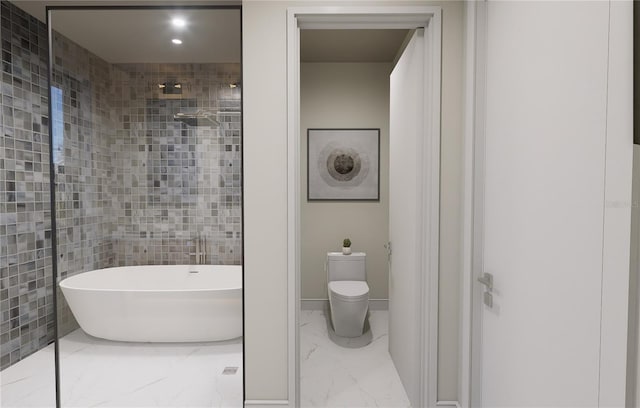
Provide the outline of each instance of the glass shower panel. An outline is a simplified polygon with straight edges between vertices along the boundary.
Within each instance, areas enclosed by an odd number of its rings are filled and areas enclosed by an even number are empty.
[[[55,177],[58,318],[61,404],[65,406],[242,406],[242,337],[225,341],[173,340],[176,327],[186,320],[207,321],[200,311],[208,307],[189,309],[190,305],[209,305],[213,291],[200,290],[199,284],[223,272],[211,272],[201,265],[237,265],[238,283],[241,279],[242,244],[240,8],[145,8],[51,9],[52,45],[52,131]],[[182,28],[171,24],[176,17],[186,21]],[[179,36],[184,44],[173,44]]]

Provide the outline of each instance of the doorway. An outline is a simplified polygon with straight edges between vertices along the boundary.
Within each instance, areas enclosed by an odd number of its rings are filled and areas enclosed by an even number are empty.
[[[301,34],[300,106],[301,210],[301,246],[300,379],[300,406],[409,406],[409,401],[389,352],[389,259],[385,246],[390,240],[389,236],[390,70],[410,30],[303,30]],[[364,334],[356,338],[335,338],[329,305],[329,270],[327,261],[330,256],[333,264],[364,264],[368,300],[361,301]],[[329,160],[336,149],[354,160],[354,166],[343,176],[335,170],[335,161]],[[341,247],[345,238],[351,241],[352,254],[343,255]],[[334,304],[337,293],[331,290]]]
[[[300,146],[301,135],[300,108],[300,29],[416,29],[424,27],[424,40],[419,47],[424,53],[424,68],[418,70],[424,86],[418,88],[418,102],[422,107],[421,123],[416,126],[421,127],[425,136],[416,160],[424,166],[414,171],[419,188],[415,198],[419,204],[413,221],[417,234],[417,242],[413,268],[416,287],[413,299],[416,312],[410,324],[414,329],[407,341],[414,343],[419,355],[412,354],[413,365],[407,372],[415,370],[417,377],[413,384],[403,384],[410,387],[411,401],[414,406],[435,405],[437,384],[438,251],[439,233],[440,88],[441,10],[436,7],[400,7],[388,8],[354,7],[350,8],[302,8],[289,10],[288,29],[289,101],[288,105],[289,119],[288,133],[289,147],[289,200],[288,245],[291,250],[288,264],[289,284],[289,321],[296,323],[289,328],[290,349],[289,401],[299,406],[300,400],[300,339],[299,326],[301,299],[301,206],[300,177],[301,173]]]

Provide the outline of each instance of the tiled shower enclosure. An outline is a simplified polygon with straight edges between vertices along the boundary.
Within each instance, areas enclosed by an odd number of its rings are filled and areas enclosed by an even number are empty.
[[[100,268],[123,265],[196,263],[195,240],[206,241],[206,264],[241,264],[241,88],[229,86],[240,81],[240,64],[111,64],[59,34],[54,35],[52,114],[49,119],[47,83],[47,35],[45,25],[6,1],[2,1],[2,54],[0,168],[0,360],[3,369],[47,345],[54,339],[53,293],[49,180],[49,123],[52,127],[55,174],[58,278]],[[198,111],[215,112],[219,126],[191,126],[174,120],[175,113]],[[78,328],[62,296],[58,293],[58,319],[60,335]],[[164,94],[161,85],[168,82],[182,84],[182,95]]]

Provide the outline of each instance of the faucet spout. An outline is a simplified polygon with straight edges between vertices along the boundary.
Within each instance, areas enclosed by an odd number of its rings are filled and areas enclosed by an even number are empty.
[[[191,239],[190,241],[193,241],[193,246],[195,250],[195,252],[190,252],[189,255],[195,255],[195,263],[196,265],[200,264],[201,255],[200,240],[199,236],[196,237]]]
[[[202,264],[206,264],[207,260],[207,241],[206,236],[197,235],[196,237],[191,239],[190,241],[193,241],[193,247],[195,247],[195,253],[191,252],[190,251],[189,255],[195,255],[195,265]]]
[[[199,234],[196,238],[196,263],[199,264],[201,263],[201,240]]]
[[[200,262],[201,264],[205,264],[206,263],[207,251],[207,245],[206,236],[203,236],[201,239],[201,248],[200,255],[201,257]]]

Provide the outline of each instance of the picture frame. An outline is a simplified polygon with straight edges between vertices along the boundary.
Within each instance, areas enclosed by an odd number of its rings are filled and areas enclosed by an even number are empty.
[[[380,128],[308,128],[307,133],[307,201],[380,201]]]

